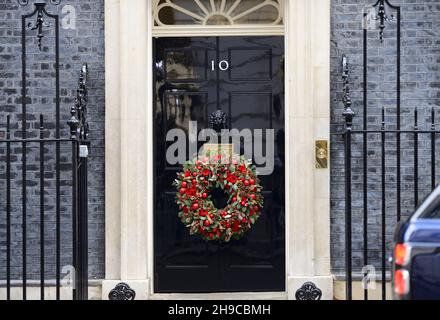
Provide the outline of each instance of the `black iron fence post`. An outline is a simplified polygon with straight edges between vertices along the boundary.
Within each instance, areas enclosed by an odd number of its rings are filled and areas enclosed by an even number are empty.
[[[436,186],[436,167],[435,169],[436,163],[436,136],[435,129],[436,131],[435,118],[435,113],[434,106],[431,111],[431,132],[430,137],[431,135],[431,189],[434,190]]]
[[[73,288],[72,292],[73,300],[81,300],[79,295],[80,291],[80,285],[79,280],[80,276],[79,263],[80,257],[78,245],[78,232],[79,234],[78,226],[78,141],[76,136],[72,136],[72,235],[73,255],[74,279]]]
[[[351,156],[351,145],[353,121],[355,114],[351,107],[352,103],[350,95],[349,80],[349,69],[347,57],[343,56],[342,64],[343,70],[343,75],[344,93],[343,100],[345,109],[343,113],[343,116],[345,120],[345,131],[344,135],[345,151],[345,239],[346,281],[346,300],[352,300],[352,209],[351,204],[352,204],[351,181]]]
[[[6,146],[6,222],[7,226],[6,254],[6,297],[9,301],[11,297],[11,145],[10,141],[11,137],[10,124],[10,115],[8,115],[7,120],[6,131],[7,129],[6,137],[7,141]]]
[[[346,118],[345,143],[345,245],[346,271],[346,299],[351,301],[352,297],[352,209],[351,205],[352,201],[351,184],[351,138],[352,124],[350,118],[353,115],[347,114],[343,116],[347,117]]]
[[[88,137],[87,104],[88,100],[86,87],[88,72],[87,65],[84,65],[81,71],[78,84],[77,95],[74,106],[71,109],[71,117],[68,122],[70,129],[72,144],[72,169],[73,187],[72,194],[73,218],[72,222],[73,226],[73,243],[74,247],[73,254],[73,262],[75,270],[75,286],[73,292],[74,300],[88,300],[88,229],[88,193],[87,184],[88,172],[87,168],[88,162],[87,160],[89,144]]]
[[[78,227],[77,246],[77,251],[79,252],[77,264],[79,280],[77,284],[78,296],[79,300],[88,300],[88,222],[88,208],[87,179],[87,166],[88,162],[86,153],[88,149],[88,144],[84,142],[80,142],[79,146],[80,150],[79,155],[80,157],[78,165],[78,208],[77,223]]]
[[[419,132],[418,123],[418,112],[417,108],[415,108],[414,113],[414,206],[415,210],[418,206],[419,202],[419,190],[418,186],[419,180],[419,158],[418,153],[419,135],[418,130]]]
[[[382,120],[381,127],[381,186],[381,195],[382,199],[381,204],[381,254],[382,281],[381,285],[382,293],[382,300],[386,300],[386,135],[385,112],[385,108],[382,108],[381,116]]]

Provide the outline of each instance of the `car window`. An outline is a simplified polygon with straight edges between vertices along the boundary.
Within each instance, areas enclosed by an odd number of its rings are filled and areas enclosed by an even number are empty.
[[[423,219],[440,219],[440,206],[437,206],[432,209],[434,210],[427,210],[422,214],[421,214],[420,218]]]

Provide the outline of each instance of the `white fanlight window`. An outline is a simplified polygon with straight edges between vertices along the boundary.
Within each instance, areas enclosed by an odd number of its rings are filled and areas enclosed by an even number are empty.
[[[222,33],[237,33],[238,30],[247,31],[247,35],[253,33],[260,34],[279,34],[283,32],[283,0],[154,0],[153,5],[153,13],[154,21],[153,32],[157,35],[172,35],[172,31],[179,34],[186,31],[196,33],[207,34],[212,30],[222,31]]]

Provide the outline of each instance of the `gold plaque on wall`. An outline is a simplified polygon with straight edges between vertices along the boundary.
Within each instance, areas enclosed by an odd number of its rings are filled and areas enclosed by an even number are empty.
[[[317,140],[315,146],[315,165],[317,169],[327,169],[328,167],[328,142],[325,140]]]

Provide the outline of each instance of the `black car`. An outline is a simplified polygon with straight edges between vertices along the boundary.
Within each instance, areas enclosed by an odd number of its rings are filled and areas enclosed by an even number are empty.
[[[440,299],[440,185],[426,199],[406,222],[401,223],[397,226],[394,238],[394,252],[392,261],[393,271],[393,289],[395,299],[406,300],[427,300]]]

